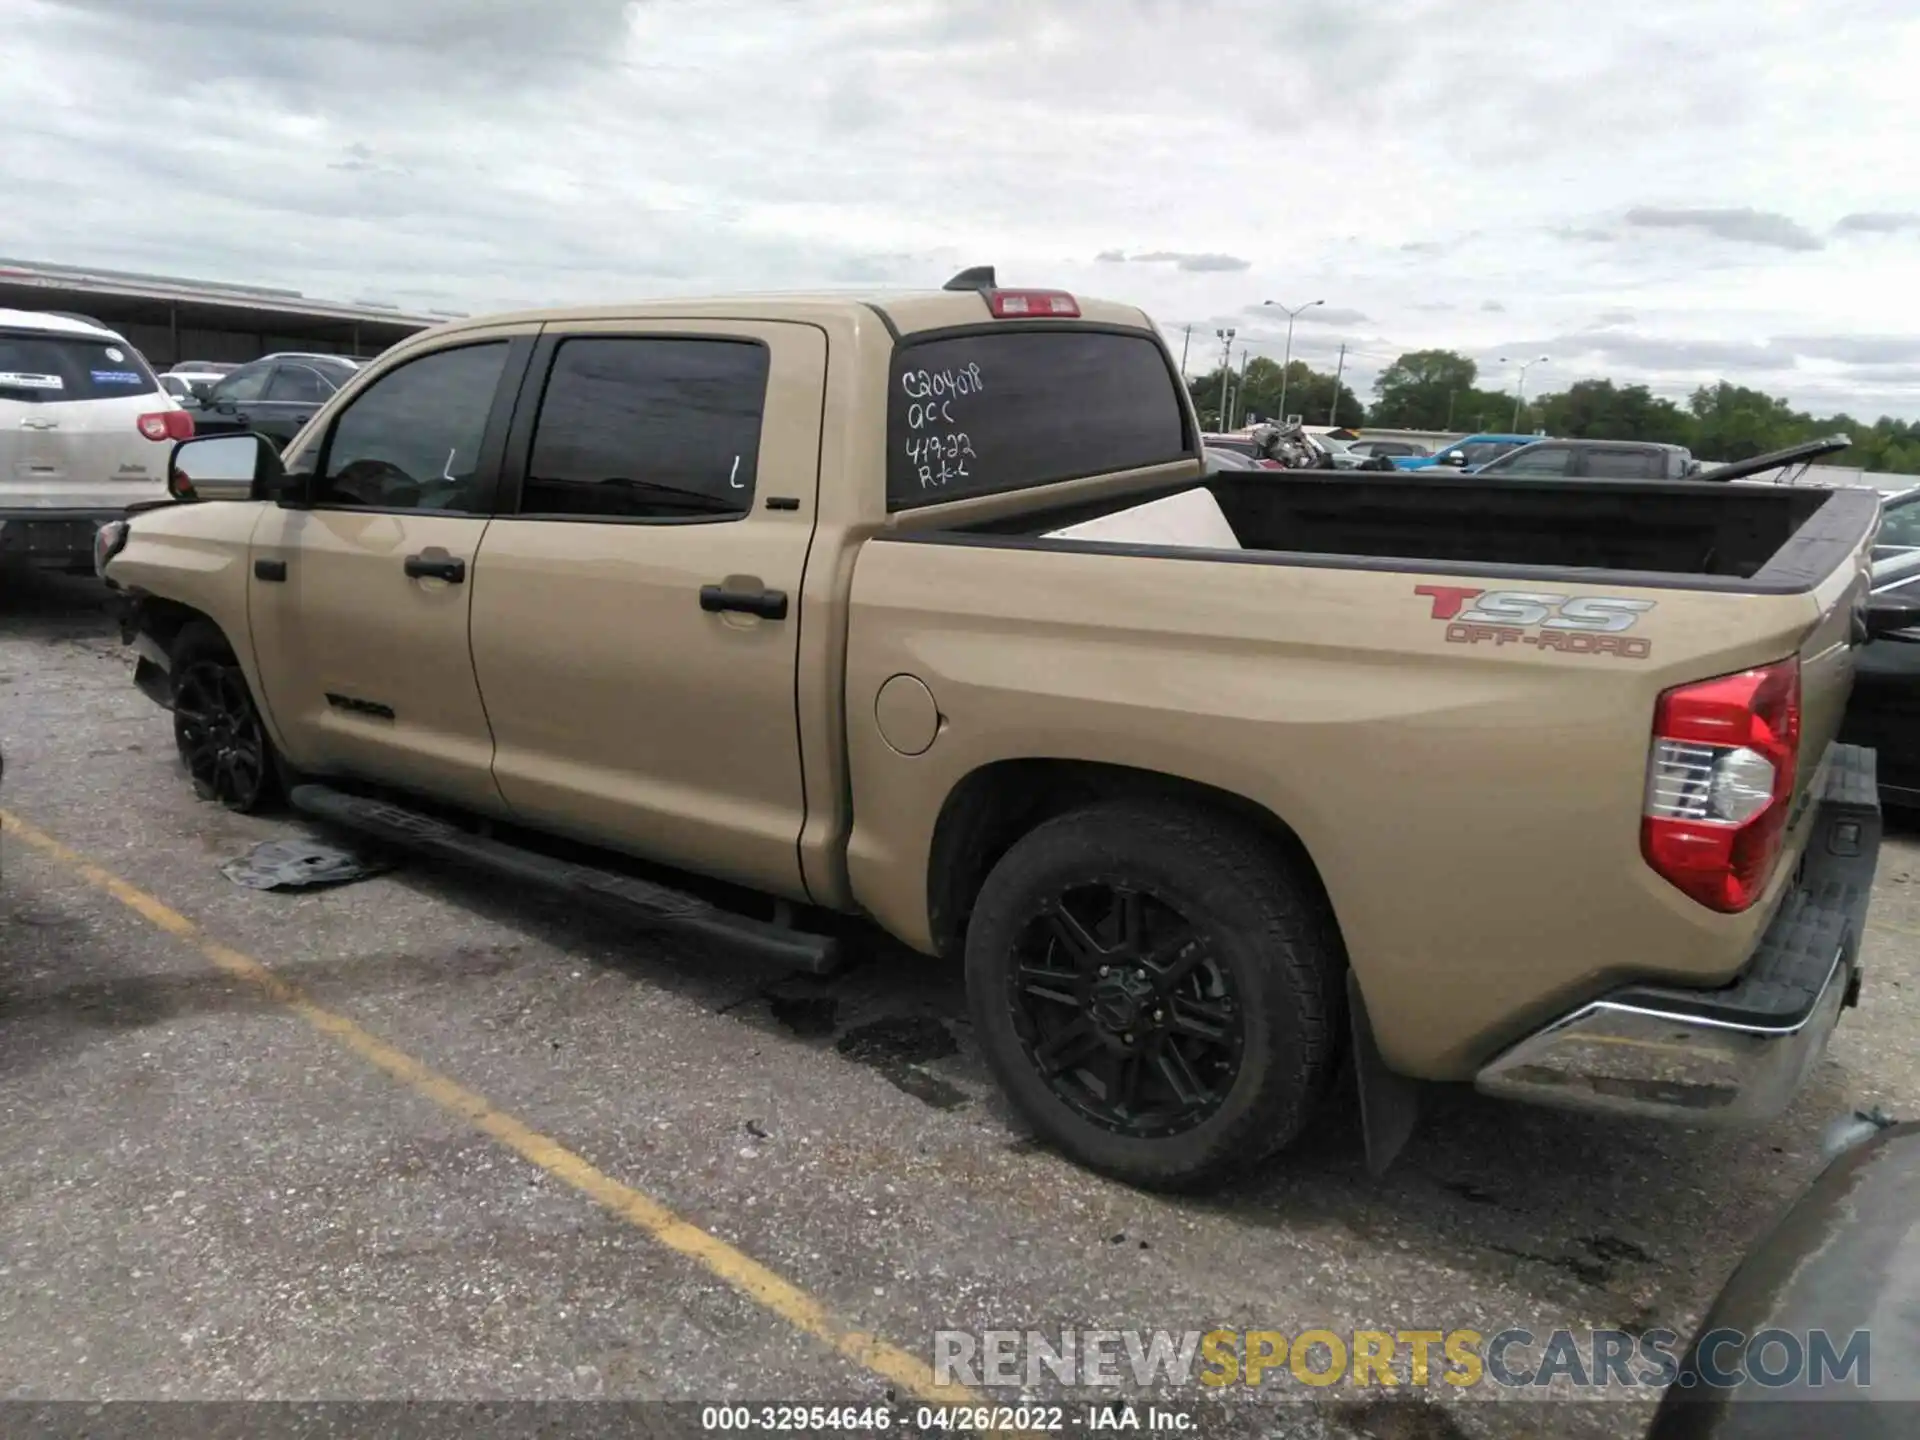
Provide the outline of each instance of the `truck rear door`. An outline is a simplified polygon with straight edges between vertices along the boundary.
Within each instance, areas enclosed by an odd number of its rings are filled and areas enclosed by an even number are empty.
[[[801,323],[706,320],[586,322],[547,326],[529,369],[509,440],[499,509],[478,555],[472,585],[474,666],[496,744],[493,773],[507,805],[531,822],[772,892],[806,897],[797,848],[808,805],[801,774],[796,692],[801,583],[815,521],[827,348],[824,332]]]

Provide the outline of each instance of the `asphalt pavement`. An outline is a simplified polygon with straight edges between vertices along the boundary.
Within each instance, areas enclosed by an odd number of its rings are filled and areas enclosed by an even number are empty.
[[[929,1383],[936,1331],[1435,1329],[1687,1328],[1770,1217],[1817,1171],[1825,1127],[1856,1107],[1920,1115],[1920,839],[1896,829],[1880,860],[1863,997],[1790,1115],[1762,1128],[1712,1133],[1551,1114],[1460,1094],[1441,1097],[1398,1165],[1378,1181],[1364,1173],[1350,1106],[1338,1107],[1302,1146],[1227,1194],[1204,1200],[1152,1197],[1089,1175],[1033,1144],[1003,1107],[971,1041],[957,971],[885,951],[833,980],[798,979],[724,952],[661,943],[557,900],[416,862],[332,890],[274,894],[236,886],[219,868],[263,840],[310,833],[295,819],[237,817],[193,798],[173,754],[169,719],[141,695],[92,581],[0,578],[0,808],[15,821],[0,839],[0,1400],[629,1400],[866,1405],[950,1396]],[[1646,1396],[1554,1413],[1436,1384],[1421,1396],[1295,1385],[1259,1421],[1264,1433],[1330,1437],[1635,1436],[1648,1419]],[[1173,1406],[1215,1399],[1188,1389],[1157,1397]]]

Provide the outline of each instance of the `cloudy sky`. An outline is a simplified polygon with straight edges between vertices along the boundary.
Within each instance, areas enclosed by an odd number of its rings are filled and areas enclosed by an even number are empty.
[[[1326,302],[1300,317],[1294,353],[1326,366],[1344,341],[1361,390],[1401,350],[1444,345],[1474,355],[1494,388],[1511,382],[1498,357],[1550,356],[1530,390],[1606,373],[1676,395],[1720,377],[1787,395],[1804,408],[1920,417],[1920,9],[1910,0],[1620,0],[1594,7],[1521,0],[359,0],[8,0],[0,85],[0,255],[289,286],[320,296],[475,309],[717,290],[935,285],[964,264],[994,262],[1004,282],[1062,286],[1142,303],[1204,370],[1226,324],[1277,358],[1284,327],[1261,301]]]

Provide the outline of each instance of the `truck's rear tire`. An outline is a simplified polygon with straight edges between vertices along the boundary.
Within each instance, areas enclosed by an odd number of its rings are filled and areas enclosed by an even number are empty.
[[[197,795],[242,814],[274,809],[282,799],[286,769],[267,733],[245,675],[222,633],[210,623],[192,622],[181,629],[170,652],[170,678],[176,746]]]
[[[1252,828],[1198,806],[1156,801],[1115,801],[1048,820],[1015,844],[992,870],[977,899],[967,932],[966,967],[970,1007],[983,1052],[1014,1106],[1044,1139],[1086,1166],[1136,1185],[1161,1189],[1196,1189],[1219,1183],[1293,1141],[1306,1123],[1337,1061],[1343,963],[1336,934],[1315,892],[1300,882],[1280,850]]]

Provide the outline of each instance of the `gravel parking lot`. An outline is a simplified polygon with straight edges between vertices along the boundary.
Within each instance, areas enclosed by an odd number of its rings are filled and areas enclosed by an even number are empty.
[[[763,1400],[847,1404],[907,1394],[940,1329],[1213,1329],[1687,1328],[1771,1214],[1817,1170],[1823,1129],[1853,1107],[1920,1111],[1920,838],[1896,828],[1881,860],[1863,999],[1792,1114],[1762,1130],[1699,1134],[1521,1110],[1465,1094],[1443,1098],[1387,1177],[1368,1179],[1346,1110],[1259,1178],[1210,1201],[1153,1198],[1097,1179],[1036,1148],[1014,1129],[970,1043],[958,974],[884,953],[830,982],[789,977],[732,956],[668,947],[550,899],[419,864],[329,891],[277,895],[237,887],[218,866],[300,823],[234,816],[195,800],[175,764],[168,719],[130,686],[130,666],[90,581],[0,579],[0,807],[12,818],[0,847],[0,1394],[17,1399],[391,1398]],[[1647,1404],[1618,1401],[1556,1416],[1435,1386],[1428,1403],[1387,1409],[1368,1392],[1294,1388],[1268,1432],[1336,1436],[1637,1435]]]

